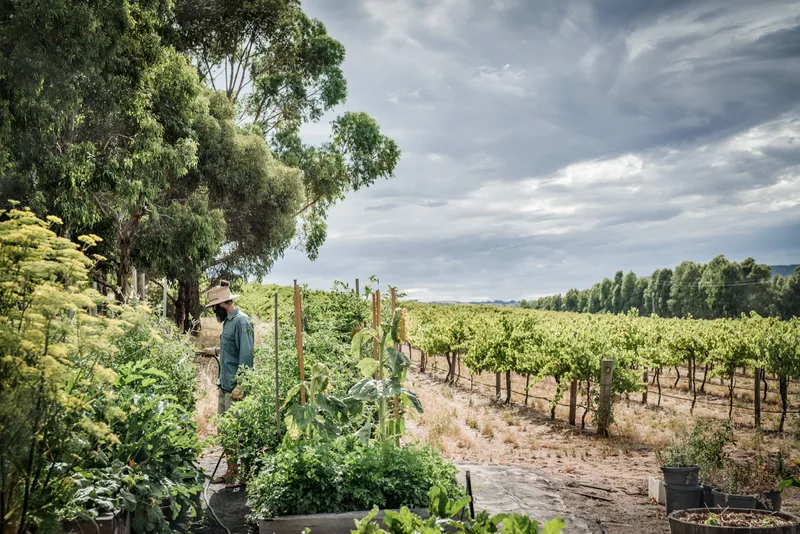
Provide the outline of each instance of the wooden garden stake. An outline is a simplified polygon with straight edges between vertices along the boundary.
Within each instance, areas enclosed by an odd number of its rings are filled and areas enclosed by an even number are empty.
[[[381,311],[380,307],[381,303],[380,298],[380,291],[376,290],[372,295],[373,303],[373,329],[377,332],[380,323]],[[378,338],[373,339],[374,357],[380,363],[380,347]],[[382,371],[380,364],[375,372],[375,380],[379,379]]]
[[[302,323],[302,307],[300,291],[296,279],[294,282],[294,309],[296,332],[296,342],[301,383],[305,382],[304,381],[303,342]],[[301,405],[305,405],[305,389],[304,385],[301,385],[300,393],[301,395]]]
[[[390,288],[391,302],[391,306],[392,318],[394,321],[394,316],[396,312],[396,291],[394,287]],[[395,420],[399,420],[399,401],[398,396],[394,396],[394,416]],[[400,346],[398,344],[395,349],[399,350]]]
[[[359,284],[359,280],[357,277],[355,280],[355,291],[358,296],[360,296]]]
[[[280,442],[280,402],[279,379],[279,342],[278,319],[278,293],[276,292],[274,296],[274,330],[275,352],[274,354],[275,358],[275,380],[276,402],[276,426],[278,439]]]

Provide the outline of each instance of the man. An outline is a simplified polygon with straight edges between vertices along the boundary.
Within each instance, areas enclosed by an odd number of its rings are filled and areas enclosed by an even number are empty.
[[[234,301],[241,295],[231,294],[229,281],[222,280],[220,284],[207,292],[208,304],[204,307],[212,308],[217,320],[223,325],[219,347],[206,348],[203,352],[206,357],[219,356],[220,372],[218,380],[218,413],[222,414],[231,407],[232,401],[239,400],[244,396],[236,381],[240,368],[253,368],[254,330],[249,317],[236,307]],[[236,462],[229,457],[227,472],[211,482],[217,484],[232,484],[236,474]]]

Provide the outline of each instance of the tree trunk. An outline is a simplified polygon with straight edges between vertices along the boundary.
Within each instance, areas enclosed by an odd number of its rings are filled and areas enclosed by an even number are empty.
[[[524,404],[526,407],[528,404],[529,395],[530,379],[530,375],[526,375],[525,395]]]
[[[784,432],[784,427],[785,419],[788,406],[788,376],[780,376],[779,381],[779,389],[781,400],[781,416],[779,426],[779,432]]]
[[[511,378],[511,372],[510,370],[506,372],[506,404],[511,404],[512,389]]]
[[[730,399],[729,402],[729,412],[728,419],[732,421],[732,413],[734,396],[735,382],[735,373],[732,373],[730,377],[729,388]]]
[[[708,362],[705,366],[705,368],[703,378],[701,385],[700,391],[701,393],[705,393],[705,387],[707,379],[707,377],[709,369],[709,365]]]
[[[182,281],[178,283],[178,292],[175,304],[175,314],[174,319],[177,326],[184,332],[190,332],[195,335],[199,332],[200,326],[199,322],[202,312],[202,307],[200,303],[199,286],[199,281],[182,282]]]
[[[676,366],[675,365],[676,376],[677,374],[675,382],[673,386],[673,389],[677,388],[680,378],[680,372],[678,367]]]
[[[767,379],[765,371],[762,371],[761,378],[763,386],[763,402],[767,402],[768,384]]]
[[[642,399],[641,403],[642,405],[646,405],[647,404],[648,390],[648,370],[645,370],[643,374],[644,389],[642,393]]]
[[[656,382],[658,390],[658,399],[657,406],[660,407],[662,399],[662,390],[660,382],[660,377],[662,368],[659,367],[657,371],[656,372]]]

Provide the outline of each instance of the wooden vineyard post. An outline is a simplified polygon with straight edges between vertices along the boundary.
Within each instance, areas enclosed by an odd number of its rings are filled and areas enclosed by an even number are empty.
[[[501,373],[497,372],[495,374],[495,383],[496,399],[499,401],[501,398]]]
[[[276,428],[278,440],[280,442],[280,401],[279,378],[279,341],[278,318],[278,293],[276,292],[274,296],[274,334],[275,350],[274,354],[275,364],[275,381],[276,403]]]
[[[754,424],[756,429],[761,429],[761,381],[763,372],[763,369],[756,367],[754,370]]]
[[[356,295],[360,296],[359,279],[357,277],[355,280],[355,289]]]
[[[570,384],[569,395],[569,412],[568,421],[570,425],[575,426],[576,424],[577,397],[578,389],[577,380],[573,380]]]
[[[600,396],[598,410],[597,433],[602,437],[609,437],[610,433],[609,429],[612,415],[611,406],[611,396],[613,372],[615,361],[613,360],[603,359],[601,363],[600,388]]]
[[[393,286],[390,290],[391,300],[391,305],[392,319],[394,322],[394,318],[396,311],[396,291]],[[394,417],[396,421],[399,420],[399,401],[398,396],[394,396]],[[396,349],[400,350],[400,345],[396,345]]]
[[[300,375],[300,380],[302,384],[304,381],[303,343],[302,322],[302,307],[300,291],[296,280],[294,280],[294,309],[296,332],[296,342]],[[305,405],[305,386],[301,385],[300,393],[301,395],[301,405]]]
[[[134,267],[131,268],[132,285],[132,289],[133,293],[137,296],[139,295],[138,286],[138,280],[137,269]],[[128,298],[126,294],[124,298]]]

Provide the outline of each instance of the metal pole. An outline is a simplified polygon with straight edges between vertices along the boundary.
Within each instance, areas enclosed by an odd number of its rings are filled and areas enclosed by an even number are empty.
[[[276,292],[274,296],[274,329],[275,351],[275,379],[276,401],[276,427],[278,440],[280,441],[281,432],[280,425],[280,400],[279,377],[279,341],[278,318],[278,293]]]

